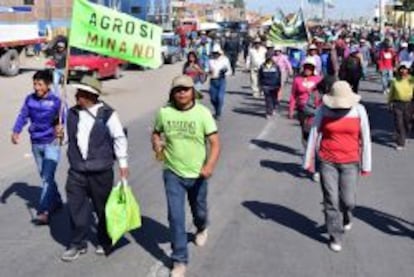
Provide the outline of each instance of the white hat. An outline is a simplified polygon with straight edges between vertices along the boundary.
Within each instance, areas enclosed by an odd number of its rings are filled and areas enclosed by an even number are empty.
[[[316,45],[314,44],[310,44],[308,48],[308,50],[317,50],[318,49]]]
[[[323,104],[332,109],[349,109],[356,105],[360,100],[361,96],[354,93],[351,87],[348,82],[344,81],[336,81],[333,85],[330,92],[322,97]]]
[[[407,48],[408,47],[408,43],[404,41],[400,43],[402,44],[400,46],[403,48]]]
[[[266,42],[266,46],[265,44],[266,48],[274,48],[275,47],[273,43],[271,41],[267,40]]]
[[[310,56],[306,57],[303,63],[303,67],[305,65],[311,65],[315,67],[316,67],[316,63],[314,58],[312,57],[308,57]]]
[[[282,47],[279,45],[275,45],[274,50],[275,51],[283,51]]]
[[[256,37],[253,42],[256,43],[262,43],[261,39],[258,37]]]
[[[410,69],[412,64],[411,62],[407,61],[403,61],[398,65],[398,69],[402,68],[400,67],[406,67],[404,68]]]

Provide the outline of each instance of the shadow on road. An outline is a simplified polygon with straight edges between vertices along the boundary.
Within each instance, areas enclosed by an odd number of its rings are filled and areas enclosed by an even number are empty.
[[[370,208],[361,206],[357,206],[354,210],[354,216],[359,219],[365,222],[375,228],[387,234],[395,236],[405,236],[409,237],[414,238],[414,222],[409,222],[403,219],[380,211]]]
[[[2,203],[6,204],[8,198],[14,194],[25,201],[25,203],[30,215],[30,221],[32,221],[35,215],[32,210],[36,210],[39,204],[39,200],[41,193],[41,187],[37,186],[31,186],[26,183],[20,182],[15,182],[8,187],[2,194],[0,199]],[[68,241],[70,237],[70,230],[67,210],[65,204],[64,207],[58,211],[50,215],[49,224],[50,235],[55,241],[63,246],[67,246]]]
[[[321,235],[324,233],[324,226],[317,226],[317,222],[314,221],[303,215],[298,213],[295,211],[283,206],[271,203],[265,203],[257,201],[246,201],[242,203],[242,205],[260,218],[266,220],[271,220],[286,227],[296,231],[301,234],[322,243],[327,243],[327,238]]]
[[[372,142],[381,145],[392,148],[394,144],[393,141],[393,133],[394,127],[391,114],[388,110],[387,106],[385,104],[370,102],[363,102],[363,104],[366,108],[367,112],[369,116],[371,131]]]
[[[293,176],[299,178],[303,178],[307,177],[306,173],[303,169],[301,165],[296,163],[290,163],[274,161],[266,160],[261,160],[260,163],[261,167],[266,168],[272,169],[280,173],[284,172],[288,173]]]
[[[258,111],[252,109],[238,108],[234,108],[233,111],[235,113],[241,114],[254,116],[258,117],[265,118],[265,114],[264,109],[262,112],[258,112]]]
[[[252,138],[251,143],[265,150],[273,150],[277,151],[282,152],[296,156],[302,156],[302,154],[296,149],[280,144],[268,141],[257,139],[253,139]]]
[[[136,242],[155,258],[164,264],[164,266],[169,267],[171,266],[169,256],[159,246],[159,244],[166,243],[170,241],[169,236],[169,229],[162,224],[148,217],[144,216],[142,218],[142,227],[139,229],[132,232],[131,233]]]

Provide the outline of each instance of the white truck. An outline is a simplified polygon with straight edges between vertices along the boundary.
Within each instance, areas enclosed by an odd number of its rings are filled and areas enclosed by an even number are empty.
[[[14,76],[18,74],[20,69],[20,55],[26,47],[36,45],[34,44],[46,42],[46,38],[39,35],[39,28],[37,24],[0,24],[0,75],[10,76]]]

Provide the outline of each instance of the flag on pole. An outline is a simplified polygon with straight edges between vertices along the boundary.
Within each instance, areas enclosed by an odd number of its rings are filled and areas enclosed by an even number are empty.
[[[334,5],[333,0],[308,0],[308,3],[314,5],[320,5],[324,4],[329,8],[334,8]]]
[[[113,57],[128,61],[143,66],[151,68],[158,68],[161,64],[161,40],[162,28],[156,25],[133,17],[103,6],[91,3],[86,0],[74,0],[71,27],[69,41],[70,46]]]
[[[302,10],[299,10],[296,14],[285,16],[282,11],[279,10],[277,14],[273,18],[273,23],[269,31],[268,36],[269,40],[276,44],[283,45],[296,45],[305,43],[308,41],[308,37],[306,25]]]

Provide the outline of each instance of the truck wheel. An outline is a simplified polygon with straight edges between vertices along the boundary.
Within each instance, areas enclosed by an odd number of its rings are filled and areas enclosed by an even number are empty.
[[[1,73],[7,76],[14,76],[18,74],[20,69],[20,66],[19,55],[18,51],[14,49],[9,49],[0,59],[0,69]]]

